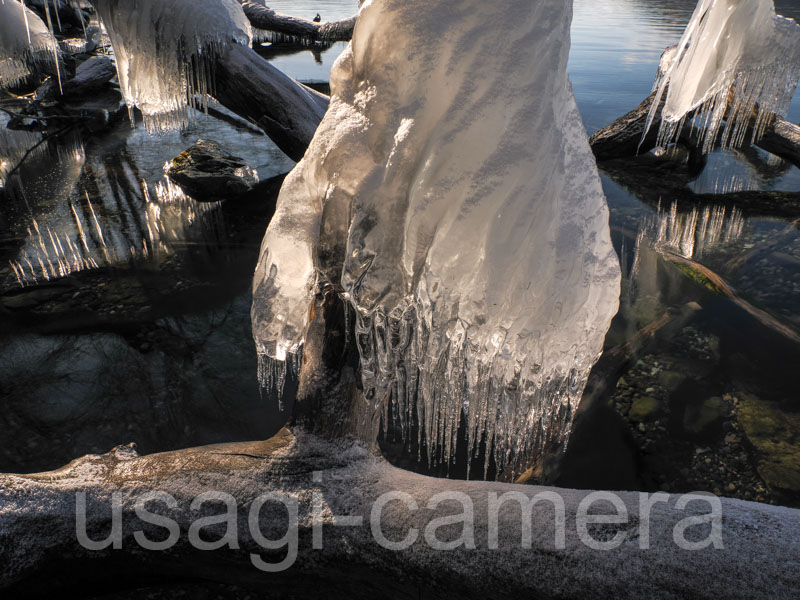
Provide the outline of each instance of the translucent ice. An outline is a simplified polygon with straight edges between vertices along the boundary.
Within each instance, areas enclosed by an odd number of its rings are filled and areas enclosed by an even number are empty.
[[[57,42],[43,21],[33,12],[17,0],[0,0],[0,88],[12,87],[20,83],[33,72],[46,68],[52,70],[56,69]]]
[[[276,213],[265,236],[254,282],[253,329],[259,353],[282,362],[301,349],[315,286],[331,285],[339,289],[354,307],[367,410],[382,410],[386,401],[408,435],[416,426],[430,462],[447,461],[454,455],[459,426],[464,425],[471,453],[483,443],[493,450],[498,469],[519,467],[547,442],[563,440],[618,303],[619,265],[610,241],[607,204],[567,76],[571,1],[513,0],[500,4],[474,0],[376,0],[364,3],[352,42],[333,67],[331,105],[306,154],[283,184]]]
[[[688,115],[694,113],[693,122],[700,132],[703,150],[707,152],[719,141],[724,147],[740,147],[745,141],[748,130],[752,130],[751,138],[756,141],[762,134],[772,114],[785,115],[800,76],[800,27],[793,21],[776,15],[772,0],[700,0],[665,74],[658,83],[657,94],[650,117],[651,123],[661,98],[666,94],[658,145],[668,144],[677,138]]]
[[[233,41],[246,45],[250,43],[250,26],[237,0],[92,0],[109,34],[114,50],[120,85],[128,108],[138,107],[142,113],[146,127],[151,131],[161,131],[186,125],[190,107],[205,108],[208,93],[213,89],[213,67],[214,57],[221,47]]]

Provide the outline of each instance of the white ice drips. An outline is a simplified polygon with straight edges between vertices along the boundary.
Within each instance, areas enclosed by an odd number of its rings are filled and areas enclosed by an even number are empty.
[[[129,108],[137,107],[141,111],[147,130],[162,131],[186,126],[190,107],[206,109],[207,95],[213,91],[213,62],[220,49],[231,42],[248,45],[250,41],[250,26],[237,0],[93,0],[99,16],[108,31],[114,51],[121,90]]]
[[[664,76],[657,82],[657,92],[649,118],[648,130],[662,99],[666,95],[658,141],[660,147],[676,141],[688,116],[694,114],[692,122],[700,133],[700,143],[704,152],[710,151],[718,141],[724,147],[738,147],[745,143],[748,131],[752,131],[751,141],[759,139],[773,114],[785,115],[800,77],[800,28],[794,21],[776,15],[772,0],[700,0]]]
[[[58,44],[45,23],[32,11],[17,0],[1,0],[0,5],[0,89],[14,87],[26,79],[31,73],[44,70],[58,71]]]
[[[594,161],[567,77],[571,2],[516,0],[501,5],[478,1],[375,0],[364,4],[352,42],[332,69],[332,102],[305,156],[283,184],[276,214],[267,231],[254,281],[253,328],[259,354],[281,361],[301,348],[315,285],[338,285],[355,310],[364,389],[372,410],[382,410],[387,398],[407,435],[416,429],[431,463],[453,459],[460,425],[464,424],[471,454],[484,444],[493,450],[498,469],[519,467],[546,443],[563,440],[618,303],[619,267],[610,239],[607,208]]]

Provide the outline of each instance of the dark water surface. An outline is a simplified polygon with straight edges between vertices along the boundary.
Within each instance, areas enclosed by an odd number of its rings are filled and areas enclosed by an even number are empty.
[[[88,139],[67,138],[40,146],[7,182],[8,165],[0,162],[0,177],[9,192],[0,212],[0,471],[29,472],[57,467],[77,456],[135,440],[142,452],[269,436],[283,421],[274,398],[260,397],[249,322],[250,280],[279,181],[270,182],[259,201],[198,203],[167,182],[163,164],[200,138],[215,140],[245,159],[262,182],[287,171],[293,165],[267,138],[232,120],[200,115],[186,132],[151,137],[139,126],[132,130],[124,115],[113,131]],[[699,194],[747,190],[800,191],[800,172],[758,150],[712,154],[703,173],[691,180],[680,165],[655,176],[600,165],[610,207],[612,233],[625,273],[620,311],[606,342],[616,348],[650,325],[658,333],[622,368],[622,379],[601,402],[582,407],[565,459],[548,473],[549,480],[568,486],[625,489],[708,490],[731,496],[797,504],[800,493],[800,403],[795,374],[800,364],[800,233],[795,222],[752,205],[733,207],[705,196],[701,202],[662,184],[665,180],[681,182]],[[679,39],[695,1],[576,0],[570,71],[576,97],[589,134],[630,110],[650,93],[660,52]],[[329,68],[344,44],[318,50],[261,46],[278,67],[302,81],[327,81]],[[356,11],[357,1],[270,2],[276,10],[310,18],[319,11],[325,20],[341,19]],[[10,158],[21,156],[37,134],[6,134],[0,141]],[[800,2],[777,2],[781,13],[800,18]],[[788,119],[800,122],[800,102],[796,97]]]

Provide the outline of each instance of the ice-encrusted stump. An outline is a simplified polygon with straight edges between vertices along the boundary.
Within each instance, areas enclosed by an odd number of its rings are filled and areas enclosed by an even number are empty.
[[[232,43],[250,45],[251,28],[237,0],[142,0],[91,0],[107,30],[113,47],[121,91],[129,108],[138,107],[149,131],[161,131],[185,125],[188,121],[189,107],[204,107],[208,96],[213,90],[213,68],[216,57]]]
[[[586,491],[492,483],[433,479],[395,468],[349,441],[329,442],[283,430],[273,440],[202,447],[144,456],[123,445],[104,455],[85,456],[56,471],[29,475],[0,475],[0,592],[6,597],[92,596],[121,589],[171,592],[186,582],[229,584],[261,597],[374,599],[525,598],[667,598],[676,599],[795,598],[800,581],[796,567],[800,559],[800,511],[722,498],[720,528],[723,548],[682,549],[675,539],[704,543],[712,529],[710,504],[696,499],[682,506],[680,496],[660,493],[648,513],[638,493],[620,492],[617,508]],[[117,497],[120,547],[89,550],[78,544],[76,507],[81,494],[86,494],[85,530],[90,541],[103,542],[112,532],[112,501]],[[262,494],[276,494],[297,508],[296,556],[279,572],[263,572],[253,563],[278,565],[288,557],[287,508]],[[141,539],[164,543],[172,536],[151,514],[172,519],[177,536],[168,550],[144,550]],[[580,534],[577,523],[580,512],[623,516],[617,523],[593,524]],[[207,544],[220,546],[217,550],[202,549],[189,542],[193,526]],[[584,543],[588,539],[619,544],[614,550],[599,550]],[[372,512],[378,515],[376,530],[397,547],[379,544],[373,532]],[[525,544],[521,514],[530,515],[530,547]],[[494,520],[488,506],[493,496],[503,501]],[[472,507],[471,531],[457,519]],[[151,512],[147,522],[138,517],[137,504]],[[377,504],[384,492],[395,492],[392,501]],[[362,517],[347,526],[343,517]],[[489,534],[496,526],[496,547]],[[266,540],[278,540],[269,551]],[[438,550],[430,541],[444,543]]]
[[[656,82],[656,94],[650,111],[648,127],[659,109],[662,97],[666,97],[661,115],[658,145],[663,146],[674,141],[680,134],[687,116],[691,118],[699,133],[699,144],[707,153],[718,141],[724,147],[739,147],[749,138],[755,143],[761,137],[775,115],[785,116],[800,77],[800,28],[794,21],[776,15],[773,0],[700,0],[669,64]]]
[[[330,106],[305,156],[284,182],[275,215],[266,234],[254,281],[253,328],[259,354],[276,363],[261,370],[280,384],[285,367],[303,348],[314,296],[321,288],[340,292],[353,309],[363,391],[361,417],[386,409],[407,433],[416,427],[430,463],[452,460],[460,424],[466,427],[471,453],[484,444],[491,448],[498,469],[521,465],[545,444],[563,439],[618,304],[619,268],[610,240],[607,206],[567,75],[571,3],[542,0],[505,2],[374,0],[363,4],[351,43],[332,68]]]
[[[33,72],[40,71],[58,73],[58,46],[55,39],[43,21],[33,12],[17,0],[3,0],[0,4],[0,89],[12,87],[20,83]]]

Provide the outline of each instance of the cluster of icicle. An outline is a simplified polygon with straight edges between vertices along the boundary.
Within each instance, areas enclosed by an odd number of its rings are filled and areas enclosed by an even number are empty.
[[[486,447],[484,475],[492,457],[499,472],[523,467],[545,444],[564,442],[591,367],[600,354],[607,329],[619,303],[619,265],[610,241],[607,208],[595,164],[567,77],[571,1],[511,0],[500,5],[479,0],[374,0],[364,3],[351,44],[332,67],[332,102],[305,156],[285,180],[254,277],[253,332],[266,377],[269,362],[296,361],[302,347],[315,286],[338,287],[354,311],[367,414],[388,410],[408,437],[416,433],[429,463],[451,463],[461,429],[473,457]],[[286,372],[280,365],[269,376]]]
[[[182,127],[187,125],[191,107],[205,110],[209,93],[213,92],[213,71],[215,59],[221,49],[232,41],[245,45],[250,43],[250,26],[237,0],[103,0],[92,0],[97,12],[109,35],[114,51],[120,86],[126,103],[131,110],[135,107],[141,111],[146,128],[153,133]]]
[[[19,0],[0,0],[0,89],[13,87],[21,83],[33,72],[47,71],[59,74],[58,44],[52,33],[52,24],[48,27],[39,17]]]
[[[657,92],[649,118],[648,130],[666,93],[657,145],[665,146],[677,139],[689,117],[699,133],[702,150],[707,153],[718,143],[723,147],[739,147],[747,141],[758,141],[774,114],[785,115],[800,77],[800,28],[794,21],[775,15],[773,0],[700,0],[663,76],[656,83]]]

